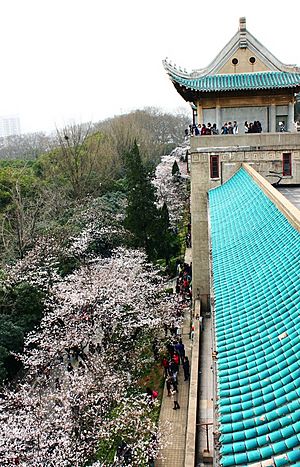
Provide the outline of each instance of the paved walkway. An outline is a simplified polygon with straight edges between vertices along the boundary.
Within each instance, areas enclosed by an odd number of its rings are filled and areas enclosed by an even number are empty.
[[[184,381],[183,370],[180,364],[178,383],[178,392],[179,396],[178,401],[180,406],[180,410],[173,410],[174,403],[172,398],[167,396],[167,391],[165,387],[164,391],[159,422],[161,427],[164,432],[168,432],[168,444],[162,451],[155,464],[156,467],[184,467],[185,446],[188,402],[189,390],[189,381]],[[185,346],[186,354],[190,361],[191,353],[191,348],[192,344],[189,338],[190,324],[190,307],[185,310],[182,332],[182,340]]]
[[[165,386],[164,391],[159,422],[163,432],[168,433],[167,438],[168,444],[161,452],[155,463],[155,467],[184,467],[185,445],[186,436],[187,416],[189,392],[189,381],[184,381],[184,378],[182,366],[180,364],[178,383],[178,392],[179,396],[178,401],[180,406],[180,410],[173,410],[174,403],[172,398],[167,396],[167,391]],[[184,319],[181,334],[182,340],[185,347],[185,352],[191,363],[191,353],[192,343],[189,337],[190,331],[190,315],[191,311],[190,307],[186,307],[184,313]],[[190,264],[191,260],[191,249],[186,249],[185,262]]]
[[[276,187],[280,193],[284,195],[287,199],[299,209],[300,209],[300,187],[298,186],[293,186],[285,187],[284,185],[280,185]]]
[[[200,335],[200,367],[201,371],[199,385],[199,421],[200,425],[199,448],[198,458],[202,459],[209,455],[211,458],[213,455],[213,389],[214,382],[213,378],[212,341],[212,322],[211,318],[204,318],[203,325],[203,330]],[[205,466],[212,465],[206,459]],[[199,466],[205,465],[200,462]]]

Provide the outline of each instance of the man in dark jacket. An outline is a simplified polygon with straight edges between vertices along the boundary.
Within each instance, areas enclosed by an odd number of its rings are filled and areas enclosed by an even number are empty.
[[[189,361],[187,356],[184,357],[183,365],[184,375],[184,379],[185,381],[189,380],[190,376],[190,366]]]

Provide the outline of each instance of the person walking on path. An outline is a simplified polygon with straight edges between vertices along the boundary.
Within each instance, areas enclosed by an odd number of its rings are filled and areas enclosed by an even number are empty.
[[[167,378],[169,369],[169,362],[165,355],[162,360],[162,365],[164,369],[164,373],[166,379]]]
[[[173,386],[172,395],[174,403],[173,411],[174,410],[180,409],[180,406],[178,402],[178,386],[177,384],[173,382]]]
[[[175,362],[175,363],[178,367],[180,363],[179,353],[178,355],[177,351],[175,351],[172,358],[173,362]]]
[[[178,402],[178,384],[176,380],[176,379],[173,378],[171,381],[172,387],[171,394],[173,398],[174,405],[173,410],[181,409],[180,408],[180,406]]]
[[[169,397],[171,396],[172,383],[172,379],[169,375],[166,380],[166,385],[168,398]]]
[[[189,380],[190,376],[190,366],[189,361],[187,356],[184,357],[183,365],[184,377],[184,381],[185,381]]]
[[[173,361],[172,361],[169,367],[169,373],[172,378],[176,381],[178,380],[178,376],[179,366]]]
[[[179,355],[182,363],[182,365],[184,360],[185,354],[185,347],[183,343],[181,337],[179,341],[175,346],[175,348]]]

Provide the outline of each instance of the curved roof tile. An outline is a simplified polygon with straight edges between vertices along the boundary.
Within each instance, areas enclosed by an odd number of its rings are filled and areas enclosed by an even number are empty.
[[[179,75],[175,72],[168,71],[169,75],[172,81],[183,87],[196,91],[207,92],[246,90],[285,88],[292,88],[300,86],[300,73],[278,72],[264,72],[235,74],[230,74],[208,75],[193,79]]]
[[[300,250],[300,233],[291,226],[285,217],[262,191],[243,168],[238,173],[222,186],[209,192],[213,267],[213,279],[215,299],[216,334],[218,357],[218,385],[221,452],[221,462],[224,467],[258,465],[265,460],[272,459],[275,465],[297,465],[300,460]]]

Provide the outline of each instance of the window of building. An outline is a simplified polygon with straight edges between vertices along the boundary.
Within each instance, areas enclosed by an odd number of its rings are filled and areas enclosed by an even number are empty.
[[[253,65],[256,61],[256,58],[252,56],[249,58],[249,62]]]
[[[232,60],[232,64],[235,65],[239,64],[238,63],[238,59],[237,58],[233,58]]]
[[[215,179],[215,178],[219,178],[219,156],[217,155],[211,155],[210,158],[210,178]]]
[[[291,176],[292,174],[291,154],[292,153],[286,153],[284,154],[283,155],[283,176]]]

